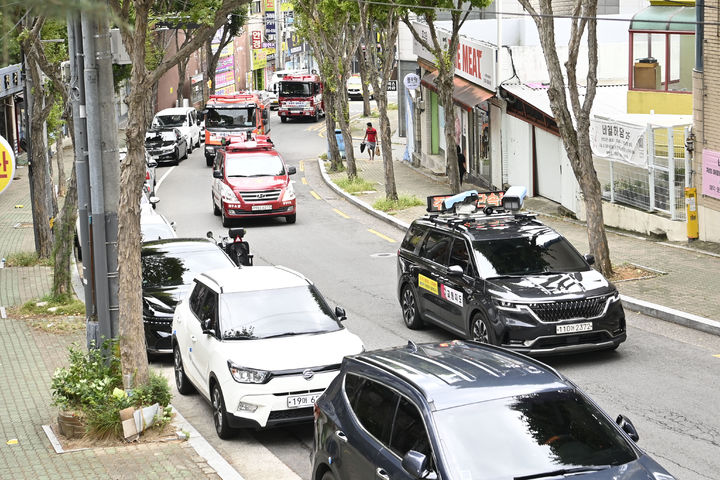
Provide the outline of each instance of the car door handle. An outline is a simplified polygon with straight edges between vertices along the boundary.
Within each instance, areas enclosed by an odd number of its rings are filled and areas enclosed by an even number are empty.
[[[194,335],[190,337],[192,342],[196,342],[197,340],[197,339]]]
[[[348,440],[346,435],[340,430],[339,430],[335,432],[335,436],[344,442],[347,442]]]
[[[390,477],[384,469],[380,467],[379,466],[376,470],[376,477],[382,480],[390,480]]]

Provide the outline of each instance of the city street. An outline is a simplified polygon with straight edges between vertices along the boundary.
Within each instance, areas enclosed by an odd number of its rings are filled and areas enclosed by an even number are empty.
[[[295,185],[298,201],[297,223],[289,226],[283,218],[243,222],[256,265],[279,264],[298,270],[313,280],[331,304],[343,306],[349,315],[345,325],[362,338],[367,349],[401,345],[410,340],[417,342],[448,340],[449,334],[436,328],[413,332],[404,326],[397,298],[395,254],[404,233],[352,206],[324,184],[317,167],[317,155],[325,149],[326,139],[318,135],[319,124],[300,122],[281,123],[273,111],[271,137],[288,164],[298,167]],[[635,424],[640,434],[639,445],[678,478],[686,480],[715,479],[720,468],[720,458],[716,455],[720,442],[720,419],[712,410],[720,401],[717,379],[720,371],[720,338],[631,312],[627,312],[629,340],[614,352],[592,353],[545,360],[588,392],[610,415],[626,414]],[[274,478],[309,478],[312,425],[257,432],[242,430],[234,440],[222,441],[215,434],[209,404],[197,394],[184,397],[175,392],[173,404],[247,480]],[[157,169],[160,202],[157,210],[175,223],[179,237],[204,237],[207,231],[225,235],[220,218],[213,215],[210,195],[211,169],[206,166],[201,148],[196,150],[178,166]],[[153,363],[172,379],[172,365],[169,357]],[[361,102],[352,102],[351,115],[360,111]]]

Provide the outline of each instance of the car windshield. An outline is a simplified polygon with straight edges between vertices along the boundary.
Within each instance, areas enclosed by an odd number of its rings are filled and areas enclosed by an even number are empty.
[[[176,251],[172,251],[162,245],[156,246],[146,246],[142,250],[142,270],[143,274],[142,281],[143,287],[156,288],[191,284],[195,275],[208,270],[235,266],[231,260],[218,248],[212,248]]]
[[[636,453],[612,423],[578,392],[571,390],[556,390],[459,406],[439,411],[435,413],[436,424],[450,472],[449,477],[477,480],[504,480],[579,467],[601,468],[629,463],[637,459]]]
[[[296,82],[284,81],[280,83],[279,96],[310,96],[312,93],[312,84],[305,82]]]
[[[486,278],[509,275],[527,275],[560,272],[572,272],[585,271],[589,268],[584,260],[570,244],[567,240],[555,232],[550,231],[535,235],[491,240],[473,241],[475,256],[481,276]]]
[[[208,108],[205,123],[205,128],[224,128],[255,127],[255,107],[246,107],[244,108]]]
[[[174,127],[183,126],[186,119],[186,115],[182,114],[178,114],[176,115],[157,115],[153,123],[162,127]]]
[[[264,154],[260,155],[248,154],[239,154],[235,155],[227,155],[225,161],[225,175],[228,177],[249,177],[272,176],[284,175],[285,171],[283,163],[279,156]]]
[[[141,222],[141,233],[142,241],[146,242],[161,239],[167,239],[176,237],[174,231],[170,225],[163,223],[145,223]]]
[[[222,294],[220,304],[220,320],[223,339],[245,340],[304,334],[314,334],[341,330],[342,326],[334,316],[321,295],[313,285]]]

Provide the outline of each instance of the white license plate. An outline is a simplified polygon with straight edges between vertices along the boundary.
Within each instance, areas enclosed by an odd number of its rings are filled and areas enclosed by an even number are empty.
[[[313,406],[315,402],[321,393],[317,393],[302,395],[295,395],[287,397],[287,408],[297,408]]]
[[[580,323],[561,325],[556,325],[556,333],[559,334],[572,333],[590,331],[592,330],[592,322],[584,322]]]
[[[252,208],[253,211],[257,211],[270,210],[272,209],[272,205],[253,205]]]

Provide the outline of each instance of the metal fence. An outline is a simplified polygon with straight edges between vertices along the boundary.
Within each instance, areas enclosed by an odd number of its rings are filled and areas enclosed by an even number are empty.
[[[603,189],[603,196],[606,200],[639,208],[651,212],[663,212],[670,215],[671,219],[680,221],[686,219],[684,199],[684,187],[690,186],[690,157],[685,147],[685,142],[689,133],[690,126],[658,127],[648,126],[645,136],[647,166],[639,166],[612,159],[595,157],[595,165],[598,177]]]

